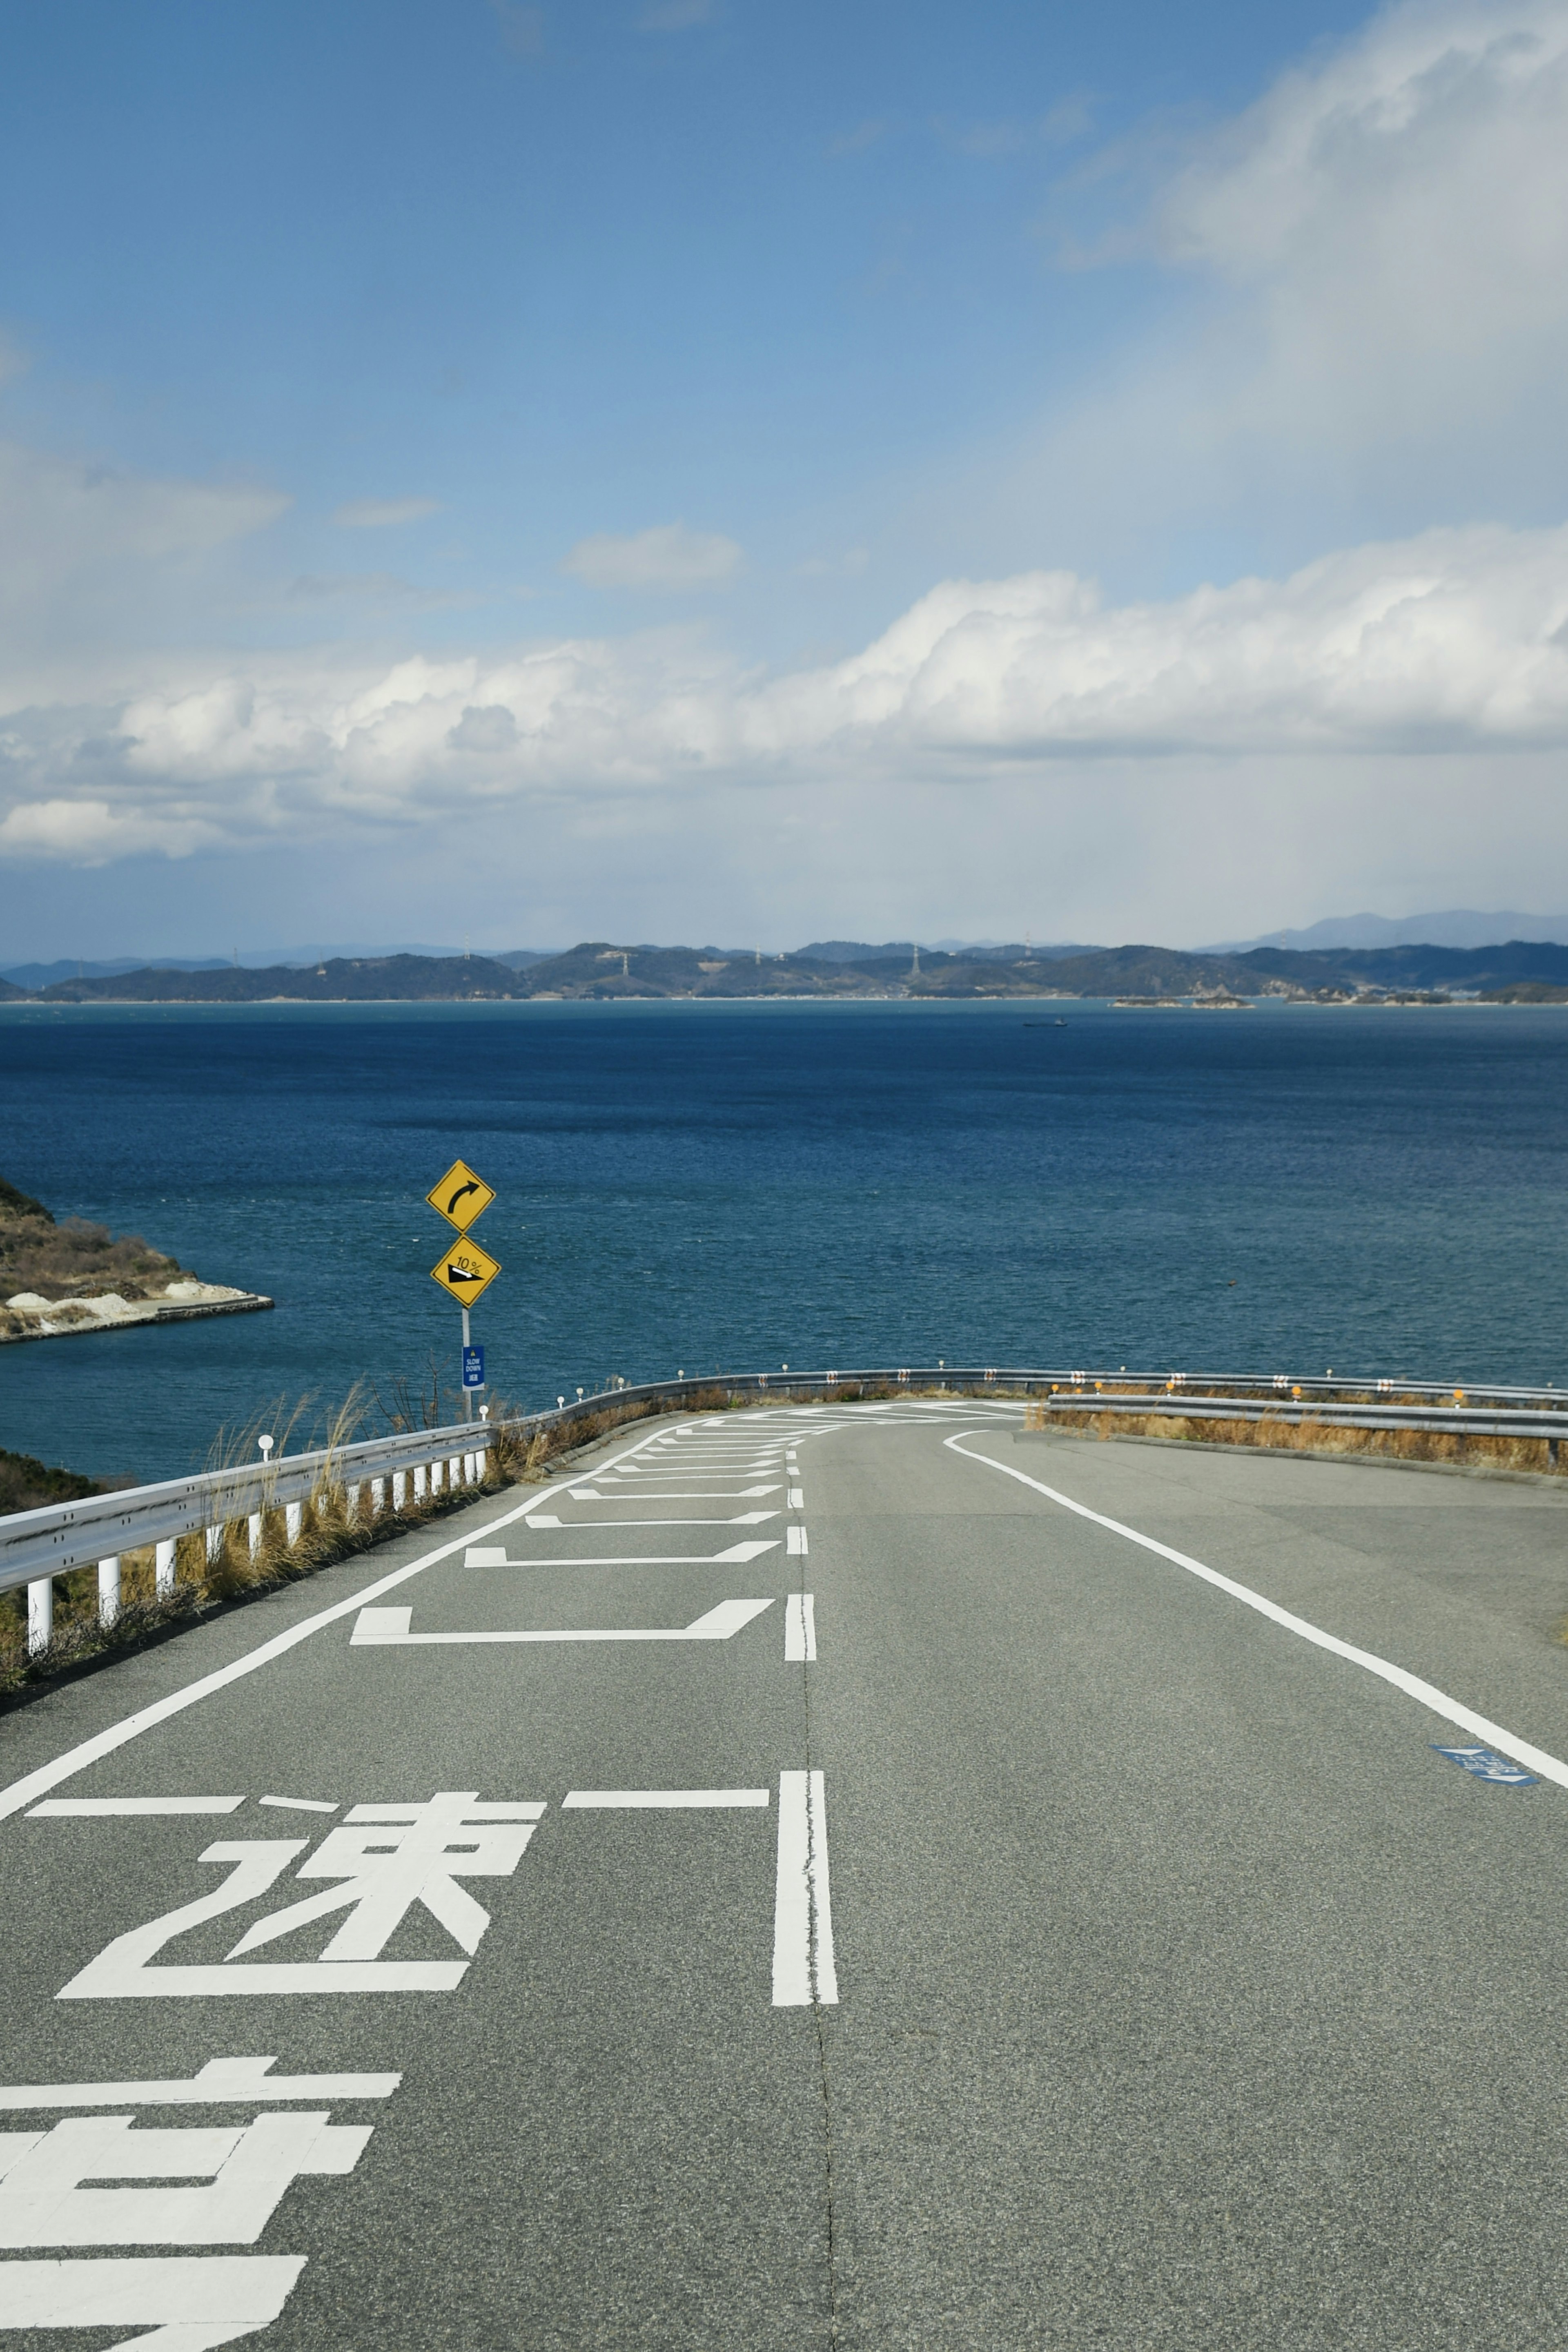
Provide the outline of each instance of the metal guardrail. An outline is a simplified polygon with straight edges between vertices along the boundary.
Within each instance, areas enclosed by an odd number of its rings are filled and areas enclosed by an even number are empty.
[[[494,1433],[486,1423],[423,1431],[199,1475],[188,1478],[122,1490],[0,1517],[0,1591],[133,1549],[175,1540],[182,1535],[220,1528],[268,1509],[305,1503],[322,1483],[353,1486],[470,1453],[487,1451]]]
[[[1400,1381],[1166,1372],[1158,1373],[940,1364],[792,1373],[722,1373],[612,1388],[503,1424],[509,1434],[525,1438],[593,1421],[606,1411],[697,1405],[716,1391],[727,1399],[829,1402],[848,1392],[1019,1395],[1088,1418],[1102,1412],[1173,1413],[1190,1419],[1312,1421],[1328,1425],[1546,1439],[1555,1461],[1557,1441],[1568,1433],[1568,1391],[1490,1385],[1467,1388]],[[214,1553],[224,1526],[248,1520],[255,1537],[260,1513],[284,1507],[296,1532],[303,1506],[322,1486],[371,1490],[371,1516],[379,1515],[386,1479],[393,1480],[393,1509],[402,1507],[402,1480],[423,1470],[434,1483],[452,1475],[438,1466],[457,1462],[461,1484],[477,1481],[498,1425],[464,1423],[207,1473],[0,1517],[0,1591],[28,1586],[30,1644],[44,1647],[52,1623],[52,1579],[73,1570],[98,1566],[101,1618],[110,1622],[119,1611],[120,1554],[152,1546],[159,1591],[172,1590],[175,1544],[182,1535],[204,1531]]]

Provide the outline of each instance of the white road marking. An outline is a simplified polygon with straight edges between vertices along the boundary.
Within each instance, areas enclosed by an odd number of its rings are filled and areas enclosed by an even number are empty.
[[[269,2071],[277,2063],[274,2056],[232,2056],[209,2060],[193,2077],[115,2083],[0,2086],[0,2110],[19,2112],[99,2106],[151,2105],[166,2106],[388,2098],[401,2085],[402,2073],[274,2075]]]
[[[234,1865],[221,1887],[117,1937],[57,1992],[58,2000],[149,1998],[454,1990],[463,1979],[491,1916],[456,1881],[512,1875],[547,1806],[536,1801],[481,1802],[472,1791],[440,1791],[420,1804],[358,1804],[300,1865],[298,1878],[341,1882],[255,1921],[222,1963],[152,1966],[155,1956],[180,1935],[258,1901],[308,1845],[308,1840],[222,1842],[205,1847],[199,1860]],[[378,1957],[407,1913],[423,1906],[470,1958],[458,1961],[388,1961]],[[317,1961],[236,1964],[238,1955],[346,1908],[349,1915]]]
[[[1096,1511],[1015,1468],[970,1453],[955,1436],[943,1441],[946,1446],[975,1463],[1019,1480],[1069,1511],[1114,1533],[1217,1588],[1306,1641],[1360,1667],[1419,1702],[1435,1715],[1477,1736],[1558,1785],[1568,1788],[1568,1764],[1517,1737],[1402,1667],[1333,1636],[1242,1584],[1146,1535]]]
[[[562,1801],[562,1809],[623,1810],[739,1808],[765,1808],[770,1803],[770,1791],[766,1789],[598,1790],[572,1790]]]
[[[552,1554],[526,1559],[512,1559],[502,1551],[480,1548],[468,1550],[465,1563],[468,1567],[515,1567],[519,1568],[560,1567],[572,1568],[633,1565],[642,1566],[743,1564],[779,1547],[777,1538],[740,1542],[713,1555],[648,1555],[578,1557]]]
[[[787,1556],[805,1556],[809,1549],[806,1528],[802,1526],[792,1524],[787,1528]]]
[[[773,1604],[770,1599],[725,1601],[684,1629],[618,1629],[443,1632],[413,1633],[411,1608],[368,1608],[360,1612],[350,1646],[402,1646],[629,1642],[726,1641]]]
[[[785,1657],[787,1663],[810,1663],[816,1660],[817,1654],[814,1620],[814,1596],[808,1592],[794,1592],[787,1596],[785,1616]]]
[[[131,2116],[97,2116],[60,2120],[46,2134],[0,2135],[0,2248],[254,2244],[296,2178],[351,2171],[372,2134],[372,2126],[333,2126],[327,2111],[267,2114],[242,2126],[187,2126],[140,2130]],[[96,2185],[114,2179],[201,2184],[146,2187]]]
[[[461,1535],[267,1640],[248,1653],[102,1730],[0,1790],[0,1821],[20,1811],[51,1789],[160,1724],[274,1661],[326,1627],[467,1547],[469,1538]],[[514,1525],[552,1497],[546,1488],[489,1522],[488,1532]]]
[[[334,1814],[339,1809],[339,1803],[321,1801],[305,1800],[270,1795],[264,1795],[257,1800],[259,1806],[325,1814]]]
[[[777,1510],[754,1510],[726,1517],[632,1519],[601,1519],[564,1520],[559,1517],[540,1515],[529,1522],[532,1527],[556,1529],[570,1529],[615,1527],[632,1528],[727,1526],[755,1526],[763,1524],[778,1516]]]
[[[831,1912],[823,1774],[820,1771],[780,1772],[772,1992],[773,2006],[835,2005],[838,1996]]]
[[[26,1818],[84,1818],[230,1814],[245,1803],[245,1797],[141,1797],[65,1799],[48,1800],[32,1808]]]
[[[661,1491],[655,1494],[643,1490],[619,1490],[607,1493],[569,1490],[570,1499],[603,1502],[625,1500],[632,1503],[654,1500],[681,1501],[702,1499],[731,1499],[750,1500],[765,1497],[781,1491],[779,1483],[710,1490]]]
[[[804,1508],[803,1488],[800,1486],[789,1486],[786,1501],[789,1507],[798,1509]]]
[[[0,2312],[0,2328],[156,2328],[157,2333],[133,2339],[153,2352],[204,2352],[258,2331],[280,2315],[306,2262],[306,2256],[211,2255],[35,2260],[5,2264],[5,2305]]]

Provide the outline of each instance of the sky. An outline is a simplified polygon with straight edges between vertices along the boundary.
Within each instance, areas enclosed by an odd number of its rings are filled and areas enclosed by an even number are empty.
[[[1040,0],[310,0],[215,10],[203,0],[0,0],[0,959],[243,952],[286,940],[431,940],[539,949],[587,938],[789,946],[824,936],[1207,941],[1364,909],[1568,907],[1568,0],[1446,0],[1398,6]]]

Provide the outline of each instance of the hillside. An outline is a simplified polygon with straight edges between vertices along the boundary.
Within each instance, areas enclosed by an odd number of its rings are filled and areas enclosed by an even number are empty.
[[[207,1284],[137,1235],[112,1236],[108,1227],[74,1217],[58,1221],[46,1205],[0,1177],[0,1342],[60,1336],[136,1322],[184,1319],[190,1316],[271,1304],[231,1286]]]
[[[1368,993],[1422,994],[1452,991],[1542,1003],[1568,985],[1568,944],[1519,941],[1471,950],[1428,945],[1303,950],[1264,946],[1240,953],[1192,953],[1145,943],[1079,950],[1020,946],[948,952],[831,941],[784,955],[712,948],[624,945],[597,940],[544,958],[396,955],[333,959],[314,967],[158,969],[57,982],[29,1002],[229,1004],[277,1002],[444,1002],[899,997],[938,999],[1052,996],[1180,998],[1197,994],[1337,999]]]

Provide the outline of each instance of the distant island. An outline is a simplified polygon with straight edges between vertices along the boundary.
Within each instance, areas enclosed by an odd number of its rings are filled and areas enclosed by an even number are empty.
[[[303,967],[176,969],[154,965],[110,976],[63,979],[34,992],[0,981],[0,1002],[32,1004],[567,1001],[800,998],[829,1000],[1072,998],[1222,1005],[1269,998],[1301,1003],[1568,1003],[1568,944],[1517,941],[1469,950],[1423,945],[1304,950],[1263,946],[1242,952],[1188,952],[1148,945],[1051,950],[1023,943],[953,951],[832,940],[789,953],[588,941],[559,954],[340,956]]]
[[[0,1177],[0,1343],[71,1335],[142,1323],[267,1308],[274,1302],[256,1293],[204,1282],[135,1234],[113,1238],[107,1227],[72,1217],[59,1223],[48,1207]]]

